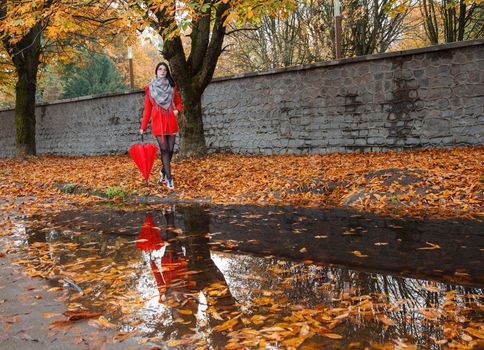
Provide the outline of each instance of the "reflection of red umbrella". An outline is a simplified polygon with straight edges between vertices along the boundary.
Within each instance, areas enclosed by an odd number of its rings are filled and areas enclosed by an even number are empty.
[[[129,153],[143,176],[146,182],[148,182],[149,175],[153,166],[156,154],[158,149],[154,144],[149,143],[145,144],[144,143],[140,144],[135,144],[129,149]]]
[[[161,238],[160,229],[156,227],[149,212],[146,216],[146,219],[140,232],[136,244],[136,248],[145,251],[154,251],[158,250],[165,245],[164,241]]]

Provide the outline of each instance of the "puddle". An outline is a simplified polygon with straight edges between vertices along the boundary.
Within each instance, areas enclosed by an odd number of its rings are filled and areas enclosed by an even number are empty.
[[[34,218],[25,223],[25,234],[19,246],[29,258],[20,262],[31,275],[46,277],[69,309],[86,309],[99,312],[122,332],[139,335],[141,343],[190,349],[203,348],[269,348],[391,349],[414,345],[430,349],[477,345],[483,330],[482,303],[484,281],[481,268],[483,223],[459,220],[423,221],[404,221],[343,210],[294,209],[279,207],[217,207],[171,206],[154,209],[87,209],[74,212],[61,212]]]

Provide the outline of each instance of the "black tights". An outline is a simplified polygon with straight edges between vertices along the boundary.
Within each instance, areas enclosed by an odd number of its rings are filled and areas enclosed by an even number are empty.
[[[161,158],[162,162],[162,172],[166,175],[167,179],[172,179],[171,168],[170,164],[174,151],[175,141],[176,135],[163,135],[164,141],[163,143],[162,136],[156,136],[159,145]]]

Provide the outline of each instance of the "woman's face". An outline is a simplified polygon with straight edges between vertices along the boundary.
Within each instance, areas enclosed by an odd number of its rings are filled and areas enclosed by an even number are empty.
[[[167,74],[167,70],[165,66],[164,65],[160,65],[157,70],[157,77],[160,78],[165,78]]]

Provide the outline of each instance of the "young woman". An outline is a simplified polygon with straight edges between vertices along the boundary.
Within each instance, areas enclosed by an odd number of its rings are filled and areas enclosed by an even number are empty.
[[[152,133],[156,138],[159,145],[162,163],[162,167],[160,171],[160,183],[166,183],[168,189],[174,189],[174,185],[170,163],[172,159],[178,125],[177,118],[181,111],[183,106],[175,83],[171,76],[167,63],[159,63],[156,67],[154,76],[149,85],[145,86],[145,92],[144,113],[140,130],[140,134],[144,133],[150,120],[152,124]]]

